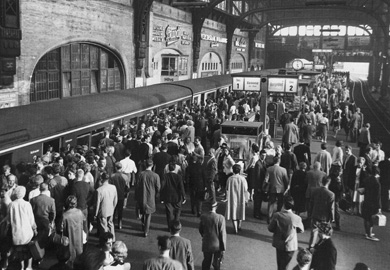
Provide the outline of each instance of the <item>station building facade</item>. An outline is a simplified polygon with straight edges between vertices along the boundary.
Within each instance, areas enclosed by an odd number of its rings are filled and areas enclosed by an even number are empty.
[[[265,54],[253,53],[249,60],[249,44],[248,33],[236,29],[233,37],[230,56],[227,55],[227,41],[226,24],[206,18],[201,31],[200,49],[197,70],[193,70],[193,25],[191,12],[181,10],[154,0],[148,16],[149,24],[146,57],[142,75],[137,77],[135,72],[134,9],[132,0],[84,1],[6,0],[16,6],[15,14],[20,34],[20,53],[15,57],[0,53],[0,61],[14,64],[9,73],[0,72],[0,76],[6,75],[7,80],[1,80],[0,91],[0,108],[24,105],[36,102],[94,94],[160,83],[246,71],[251,67],[260,68],[263,59],[257,59]],[[3,22],[2,29],[7,29]],[[10,74],[14,77],[10,81]],[[258,50],[257,46],[251,46]]]

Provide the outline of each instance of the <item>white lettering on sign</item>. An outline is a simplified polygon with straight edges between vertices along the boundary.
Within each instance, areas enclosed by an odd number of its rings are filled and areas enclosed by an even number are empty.
[[[246,40],[243,38],[236,38],[235,45],[237,47],[245,48],[246,46]]]
[[[172,27],[168,25],[166,28],[165,32],[165,36],[166,46],[169,46],[179,41],[180,37],[179,32],[179,26],[175,27]]]
[[[261,43],[255,42],[255,48],[260,48],[264,49],[265,48],[265,44],[263,43]]]
[[[285,90],[285,78],[268,78],[268,92],[284,92]]]
[[[67,143],[74,141],[73,140],[73,139],[69,139],[64,142]]]
[[[233,82],[232,89],[235,90],[244,90],[244,78],[242,77],[233,77]]]
[[[286,81],[286,87],[285,92],[288,93],[297,93],[298,87],[298,79],[294,78],[287,78]]]
[[[40,152],[40,150],[38,149],[36,150],[30,151],[31,156],[32,155]]]
[[[207,34],[201,34],[201,38],[202,40],[218,42],[219,43],[227,43],[227,38],[219,37]]]
[[[244,90],[247,91],[260,91],[260,82],[261,78],[259,77],[246,77],[245,79]]]

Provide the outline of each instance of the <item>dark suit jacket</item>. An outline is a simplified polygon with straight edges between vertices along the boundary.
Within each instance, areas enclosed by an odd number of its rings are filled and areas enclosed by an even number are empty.
[[[254,190],[258,192],[260,192],[262,189],[266,174],[267,171],[266,162],[265,160],[263,164],[260,159],[256,162],[254,169]]]
[[[349,188],[353,190],[354,190],[355,186],[356,176],[356,171],[358,167],[356,166],[354,166],[350,174],[348,179],[348,183],[347,183]],[[362,187],[362,184],[364,180],[368,175],[368,171],[364,170],[366,171],[361,170],[360,176],[360,180],[359,187]]]
[[[315,251],[312,258],[311,268],[315,269],[316,270],[334,270],[336,269],[337,257],[337,250],[331,238],[324,240],[315,246]]]
[[[347,162],[343,161],[343,167],[342,165],[343,171],[343,177],[344,185],[347,185],[349,189],[354,189],[356,169],[355,168],[357,159],[355,155],[352,154],[348,159]]]
[[[298,164],[301,162],[305,162],[309,168],[311,164],[311,154],[310,147],[304,144],[299,144],[295,146],[293,151],[296,156]]]
[[[168,203],[177,203],[181,201],[185,196],[185,193],[183,181],[180,175],[177,174],[172,172],[168,172],[170,173],[165,173],[162,178],[161,185],[161,190],[160,197],[161,195],[161,200]]]
[[[304,228],[301,217],[295,214],[291,211],[285,210],[283,210],[274,214],[268,227],[268,230],[273,233],[273,247],[280,250],[287,251],[294,251],[298,249],[298,245],[297,232],[303,232]]]
[[[194,270],[194,259],[193,257],[191,244],[190,240],[184,238],[179,236],[171,236],[170,238],[172,245],[170,252],[170,257],[175,260],[181,262],[183,266],[183,270]]]
[[[333,220],[333,208],[334,208],[333,204],[335,200],[335,194],[328,189],[324,187],[320,187],[313,190],[310,199],[310,216],[313,220],[318,221],[320,221],[329,222]]]
[[[202,237],[202,252],[209,252],[226,251],[226,224],[224,216],[213,212],[208,212],[210,213],[203,214],[200,218],[199,231]]]
[[[155,169],[154,171],[162,178],[162,177],[164,173],[164,169],[169,162],[171,158],[171,154],[170,156],[167,152],[162,151],[157,153],[156,153],[153,158]]]
[[[54,220],[56,213],[55,204],[55,200],[47,195],[41,194],[40,195],[31,199],[30,203],[31,203],[35,219],[38,230],[43,229],[48,229],[49,227],[49,223],[50,223]]]

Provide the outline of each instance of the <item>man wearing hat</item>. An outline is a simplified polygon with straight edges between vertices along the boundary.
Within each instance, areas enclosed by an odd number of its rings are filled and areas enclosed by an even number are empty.
[[[337,257],[337,250],[331,238],[332,232],[332,227],[330,223],[326,222],[321,222],[317,227],[319,240],[318,241],[313,248],[309,248],[312,253],[314,251],[311,265],[311,269],[318,270],[332,270],[336,269]]]
[[[170,257],[175,260],[181,262],[183,266],[183,270],[194,270],[194,259],[191,245],[191,241],[187,239],[180,236],[180,233],[182,226],[178,219],[171,224],[170,229],[171,236],[170,237],[171,243],[172,245],[170,251]]]
[[[226,224],[224,216],[217,213],[216,214],[216,210],[218,205],[216,201],[209,201],[210,212],[203,214],[200,218],[199,231],[202,237],[202,251],[204,255],[204,259],[202,263],[202,270],[209,270],[212,264],[215,270],[220,270],[220,265],[222,261],[226,247]]]
[[[283,208],[280,212],[276,212],[273,216],[268,226],[268,230],[273,233],[273,245],[276,249],[278,270],[283,270],[287,269],[288,265],[292,258],[295,252],[298,248],[297,232],[300,233],[304,231],[304,228],[301,217],[293,213],[292,210],[294,203],[292,196],[286,195],[283,200]]]

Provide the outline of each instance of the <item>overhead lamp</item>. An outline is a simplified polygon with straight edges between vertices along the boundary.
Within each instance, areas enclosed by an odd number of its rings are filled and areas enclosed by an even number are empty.
[[[199,1],[195,1],[193,2],[173,2],[172,5],[174,7],[182,7],[195,8],[199,8],[204,7],[208,4],[207,2]]]

